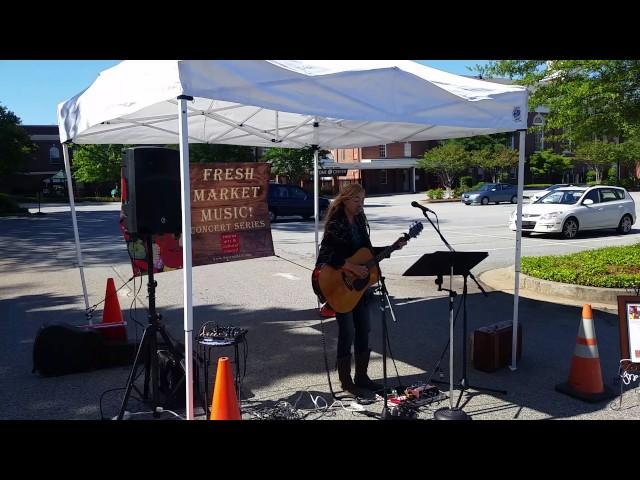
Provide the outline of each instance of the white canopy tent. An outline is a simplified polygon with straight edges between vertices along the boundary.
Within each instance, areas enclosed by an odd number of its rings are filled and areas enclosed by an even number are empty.
[[[353,61],[171,60],[167,61],[125,61],[103,72],[87,89],[58,106],[58,120],[69,190],[78,261],[86,306],[88,305],[72,190],[67,142],[78,144],[180,144],[182,199],[182,232],[191,232],[188,143],[208,143],[295,148],[317,146],[314,171],[315,199],[315,243],[318,250],[318,148],[330,149],[483,135],[520,130],[518,192],[512,369],[516,367],[516,337],[517,329],[525,131],[527,126],[527,92],[525,87],[498,84],[450,74],[410,61]],[[184,325],[186,359],[192,356],[192,272],[190,235],[183,235]],[[193,375],[191,362],[185,362],[187,385],[186,402],[188,419],[193,419]]]

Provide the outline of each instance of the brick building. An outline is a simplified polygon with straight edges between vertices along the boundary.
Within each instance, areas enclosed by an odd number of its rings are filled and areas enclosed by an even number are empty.
[[[322,177],[322,190],[337,192],[342,184],[357,182],[362,184],[369,194],[406,193],[425,190],[430,183],[428,175],[422,170],[416,168],[417,163],[426,151],[437,145],[437,141],[419,141],[417,142],[394,143],[357,148],[331,150],[331,158],[323,163],[322,168],[347,169],[347,175],[340,177]]]
[[[416,142],[395,143],[357,148],[332,150],[332,159],[323,164],[323,168],[348,168],[348,175],[339,177],[323,177],[322,189],[337,192],[342,184],[357,181],[363,185],[368,193],[376,194],[391,193],[418,192],[439,186],[436,176],[417,168],[417,163],[423,156],[425,152],[438,145],[439,141],[420,141]],[[525,139],[525,163],[531,154],[539,150],[550,149],[559,154],[572,155],[570,142],[552,142],[544,138],[545,132],[544,127],[536,126],[536,121],[548,111],[544,106],[528,113],[528,129]],[[574,168],[555,181],[580,183],[585,181],[587,168],[579,162]],[[467,175],[471,175],[475,181],[491,181],[490,175],[481,168],[471,168]],[[510,147],[519,150],[519,132],[511,132]],[[509,171],[511,183],[517,182],[517,166]],[[491,79],[492,82],[509,84],[513,82],[506,79]],[[525,164],[525,183],[531,182],[531,176]],[[553,132],[547,131],[547,136]]]
[[[37,150],[30,155],[29,159],[25,162],[21,171],[15,173],[4,182],[3,189],[16,194],[33,194],[48,190],[52,195],[56,191],[64,193],[64,165],[62,147],[59,137],[58,125],[20,125],[28,133],[33,143],[37,145]]]

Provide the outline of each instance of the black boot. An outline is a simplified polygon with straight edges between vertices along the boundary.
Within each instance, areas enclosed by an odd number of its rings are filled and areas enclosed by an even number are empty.
[[[351,356],[350,355],[346,356],[337,358],[337,366],[338,374],[341,386],[343,390],[348,392],[355,396],[364,396],[368,394],[368,392],[364,391],[353,383],[351,376]]]
[[[368,377],[367,372],[371,350],[366,351],[368,352],[356,353],[355,356],[355,371],[354,384],[358,387],[364,388],[373,391],[378,391],[383,390],[383,385],[374,382]]]

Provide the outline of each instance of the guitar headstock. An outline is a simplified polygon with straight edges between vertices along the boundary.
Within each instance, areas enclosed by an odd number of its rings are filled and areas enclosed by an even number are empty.
[[[416,221],[411,224],[411,225],[408,232],[403,234],[403,235],[396,243],[401,240],[403,240],[407,241],[418,236],[420,234],[423,229],[423,225],[420,221]]]
[[[421,232],[423,229],[423,225],[420,221],[416,221],[412,223],[408,233],[408,237],[410,238],[414,238],[418,236]]]

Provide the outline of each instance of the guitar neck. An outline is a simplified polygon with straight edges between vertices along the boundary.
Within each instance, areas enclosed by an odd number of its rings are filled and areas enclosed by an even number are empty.
[[[393,243],[393,244],[386,248],[384,250],[364,264],[365,266],[369,268],[377,264],[392,252],[397,249],[396,244],[398,240],[397,241]]]

